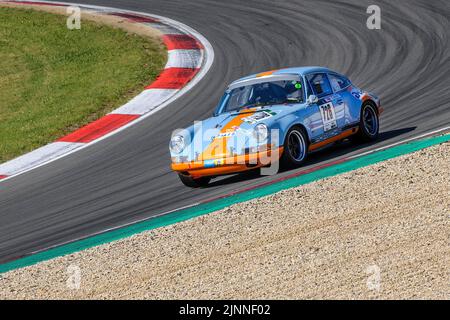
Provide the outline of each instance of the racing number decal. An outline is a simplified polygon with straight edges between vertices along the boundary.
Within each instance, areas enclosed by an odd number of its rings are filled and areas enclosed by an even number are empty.
[[[323,122],[324,127],[324,131],[328,131],[337,127],[337,124],[335,110],[333,104],[329,102],[319,106]]]

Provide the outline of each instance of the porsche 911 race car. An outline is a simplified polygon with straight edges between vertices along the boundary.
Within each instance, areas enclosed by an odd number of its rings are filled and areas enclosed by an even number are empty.
[[[190,128],[175,131],[170,142],[172,169],[178,173],[182,182],[189,187],[206,186],[213,177],[259,168],[263,169],[278,165],[290,167],[299,166],[304,162],[309,152],[317,150],[330,144],[350,137],[368,141],[376,139],[379,131],[379,116],[382,111],[379,98],[356,87],[347,77],[323,67],[300,67],[269,71],[249,76],[235,81],[229,85],[219,102],[211,118],[195,123]]]

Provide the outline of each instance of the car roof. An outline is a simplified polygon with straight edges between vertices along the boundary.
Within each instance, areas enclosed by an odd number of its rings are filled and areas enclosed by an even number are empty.
[[[280,69],[263,72],[258,73],[247,76],[236,80],[231,83],[230,86],[236,86],[238,83],[243,81],[261,77],[268,77],[268,78],[272,75],[293,74],[297,74],[304,75],[309,73],[318,72],[335,72],[327,68],[318,66],[305,66],[301,67],[296,67]]]

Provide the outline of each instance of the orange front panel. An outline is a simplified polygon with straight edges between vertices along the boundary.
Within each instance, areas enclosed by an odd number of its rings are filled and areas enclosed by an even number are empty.
[[[219,159],[215,159],[223,163],[214,167],[206,168],[203,161],[196,161],[185,163],[171,163],[172,170],[180,172],[187,172],[191,175],[197,177],[201,176],[216,175],[226,174],[248,170],[256,168],[268,164],[265,160],[262,165],[261,160],[269,159],[272,155],[272,150],[252,154],[242,155]],[[284,150],[281,146],[277,151],[276,156],[278,160]],[[250,167],[246,164],[253,164]]]
[[[255,169],[262,166],[263,165],[258,165],[251,167],[246,166],[248,165],[230,165],[228,166],[212,168],[205,168],[196,170],[188,171],[189,175],[190,175],[195,178],[206,176],[216,176],[236,173],[249,170],[251,169]]]

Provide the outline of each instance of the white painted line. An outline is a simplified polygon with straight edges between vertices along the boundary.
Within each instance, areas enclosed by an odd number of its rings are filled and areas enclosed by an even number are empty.
[[[448,126],[435,130],[416,136],[390,144],[386,146],[380,147],[372,150],[348,157],[348,159],[351,159],[359,157],[379,151],[390,148],[394,146],[406,143],[415,140],[422,138],[448,130],[450,130],[450,126]]]
[[[159,106],[162,102],[167,100],[174,95],[175,95],[178,90],[176,89],[149,89],[142,92],[123,106],[111,112],[111,114],[125,114],[142,115],[147,113]]]
[[[177,49],[168,51],[168,60],[165,68],[200,68],[202,59],[202,54],[201,50],[193,50]]]
[[[200,203],[196,203],[184,206],[171,210],[162,213],[149,217],[140,219],[118,226],[110,228],[85,236],[77,238],[73,240],[67,241],[38,250],[30,252],[30,255],[45,251],[71,243],[86,239],[105,233],[126,227],[132,225],[150,220],[162,216],[166,215],[170,213],[185,209],[199,205],[202,203],[198,202]],[[107,242],[110,243],[111,241]]]
[[[75,149],[79,148],[84,145],[83,143],[61,142],[54,142],[32,151],[17,158],[11,160],[0,165],[0,172],[5,175],[10,176],[16,175],[29,170],[45,161],[50,161],[54,159],[59,158],[60,156],[69,152],[73,152]],[[8,179],[8,177],[1,181]]]

